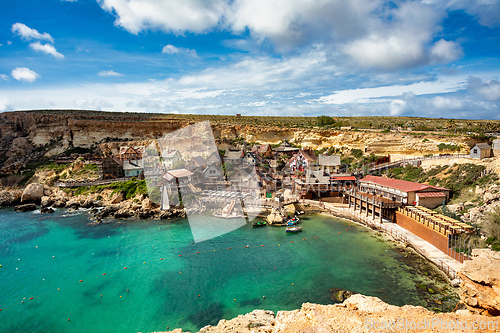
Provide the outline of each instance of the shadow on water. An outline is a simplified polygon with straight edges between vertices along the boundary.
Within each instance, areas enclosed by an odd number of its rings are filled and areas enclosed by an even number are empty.
[[[10,244],[21,243],[25,243],[41,237],[48,233],[50,229],[46,224],[40,221],[33,224],[33,228],[36,228],[36,230],[30,231],[17,237],[11,239],[5,242],[4,244],[8,246]]]
[[[203,327],[207,325],[216,325],[221,318],[223,318],[223,308],[222,304],[218,303],[211,303],[207,307],[192,314],[187,317],[184,323],[190,323],[198,327]]]
[[[240,304],[243,307],[250,306],[257,307],[261,305],[263,303],[261,299],[256,298],[254,299],[241,301]]]

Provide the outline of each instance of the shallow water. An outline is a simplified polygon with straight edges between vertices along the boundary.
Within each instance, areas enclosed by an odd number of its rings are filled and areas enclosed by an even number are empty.
[[[415,270],[401,261],[402,254],[394,249],[393,244],[379,239],[364,228],[336,219],[319,215],[304,217],[301,221],[304,232],[286,235],[284,228],[274,227],[253,228],[248,225],[214,239],[192,244],[193,238],[187,220],[171,221],[122,220],[100,225],[91,224],[86,213],[72,214],[62,209],[51,215],[20,213],[4,208],[0,213],[0,319],[2,332],[128,332],[163,330],[178,328],[195,331],[208,324],[215,324],[222,318],[229,319],[257,308],[276,311],[299,308],[303,302],[331,303],[329,288],[341,288],[379,297],[390,304],[399,305],[407,304],[427,305],[415,285]]]

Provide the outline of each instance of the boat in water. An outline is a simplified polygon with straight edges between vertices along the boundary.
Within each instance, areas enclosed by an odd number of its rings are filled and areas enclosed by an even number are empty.
[[[267,225],[267,222],[265,221],[256,221],[254,222],[253,223],[253,227],[263,227]]]
[[[293,226],[297,225],[300,219],[296,216],[293,218],[291,218],[286,221],[286,225],[289,226]]]
[[[298,226],[295,226],[291,227],[287,227],[286,230],[287,233],[294,233],[302,231],[302,227]]]

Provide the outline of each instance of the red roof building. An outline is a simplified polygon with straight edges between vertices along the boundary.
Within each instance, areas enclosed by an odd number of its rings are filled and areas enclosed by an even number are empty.
[[[413,204],[423,206],[430,208],[434,208],[441,204],[444,200],[448,199],[450,190],[445,188],[430,185],[407,181],[383,177],[367,175],[363,179],[359,180],[359,187],[361,191],[388,198],[392,200],[408,204]]]

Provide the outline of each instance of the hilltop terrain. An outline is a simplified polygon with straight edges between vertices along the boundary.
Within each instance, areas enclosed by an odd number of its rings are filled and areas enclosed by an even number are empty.
[[[269,143],[276,144],[286,139],[295,144],[316,149],[331,147],[347,149],[355,148],[379,155],[395,154],[412,155],[422,155],[440,152],[439,143],[458,148],[460,152],[467,153],[470,146],[480,139],[484,139],[485,133],[500,131],[500,122],[491,120],[455,120],[401,117],[267,117],[158,114],[60,110],[4,112],[0,114],[0,167],[7,171],[18,170],[27,163],[48,157],[77,152],[88,152],[96,154],[117,153],[118,147],[126,142],[134,141],[143,142],[157,138],[188,125],[206,120],[210,121],[218,145],[224,149],[239,140],[250,142]]]

